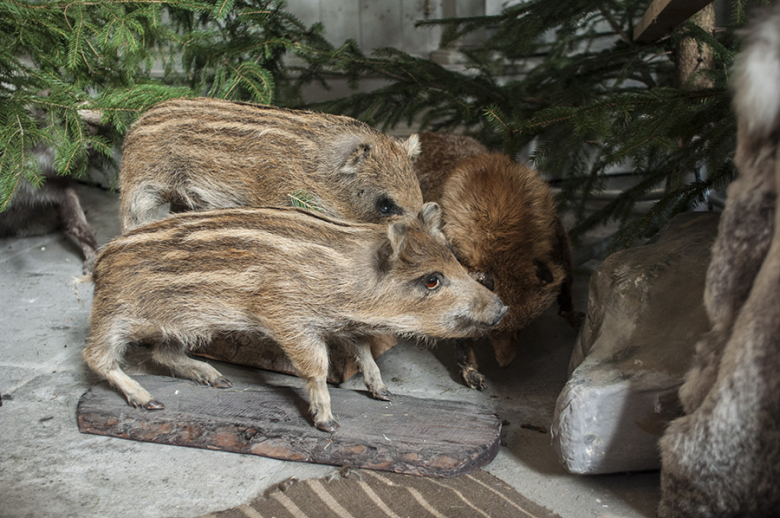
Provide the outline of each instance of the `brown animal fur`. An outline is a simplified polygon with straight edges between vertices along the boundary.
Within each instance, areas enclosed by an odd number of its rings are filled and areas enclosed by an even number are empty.
[[[745,50],[738,59],[735,102],[738,124],[736,160],[739,176],[730,186],[706,279],[705,304],[712,330],[697,346],[697,354],[679,393],[686,415],[672,422],[661,440],[662,466],[661,482],[662,496],[658,512],[661,517],[685,517],[780,516],[780,312],[777,295],[780,290],[780,212],[775,209],[780,180],[778,153],[780,142],[780,6],[752,25]]]
[[[365,124],[349,117],[231,102],[208,98],[165,101],[145,113],[133,126],[126,137],[120,182],[120,212],[123,232],[155,219],[161,206],[168,202],[177,210],[237,207],[291,206],[293,196],[326,215],[356,222],[381,222],[403,214],[417,214],[423,201],[412,163],[419,151],[417,136],[400,142],[377,131]]]
[[[83,211],[72,179],[58,175],[53,165],[54,159],[54,149],[40,144],[32,150],[40,162],[45,182],[42,187],[36,188],[25,179],[21,180],[6,211],[0,212],[0,237],[27,236],[48,233],[60,228],[78,244],[84,257],[83,272],[90,273],[97,250],[97,241]]]
[[[39,162],[44,182],[38,189],[22,177],[8,205],[0,214],[0,237],[28,236],[45,234],[61,229],[80,246],[84,258],[83,273],[91,272],[97,249],[97,242],[94,233],[87,220],[74,186],[74,179],[59,175],[54,165],[55,155],[54,149],[49,145],[41,143],[33,147],[32,152]],[[87,133],[97,135],[102,129],[101,114],[95,111],[83,109],[78,111],[78,115],[86,124]],[[33,108],[31,114],[41,125],[48,124],[48,117],[45,111]],[[39,94],[47,97],[50,92],[46,90]],[[94,154],[94,150],[88,150],[90,155]]]
[[[291,206],[291,196],[300,195],[313,198],[305,201],[327,215],[351,221],[381,222],[392,216],[418,213],[423,203],[412,163],[420,148],[415,134],[403,143],[387,136],[356,120],[348,117],[231,102],[208,98],[183,99],[165,101],[146,112],[133,126],[126,137],[120,181],[121,197],[121,216],[123,232],[153,220],[158,209],[166,203],[189,210],[234,207]]]
[[[534,170],[513,161],[503,154],[493,153],[473,139],[455,135],[427,133],[421,135],[421,154],[417,162],[417,171],[425,201],[440,202],[443,212],[443,231],[461,263],[479,280],[495,291],[510,308],[502,323],[488,333],[498,362],[502,366],[507,366],[515,356],[518,333],[557,299],[562,313],[573,325],[579,325],[579,315],[573,311],[571,296],[572,271],[570,243],[557,212],[553,197],[547,185]],[[479,372],[471,344],[460,342],[458,346],[459,363],[464,380],[471,388],[484,388],[484,378]]]
[[[132,405],[155,409],[163,406],[118,366],[129,343],[148,342],[153,346],[152,358],[181,376],[219,387],[231,385],[212,367],[184,354],[221,334],[266,335],[278,342],[302,377],[307,380],[314,424],[327,432],[335,429],[326,383],[328,367],[327,342],[336,341],[353,347],[367,386],[374,396],[385,400],[388,394],[365,338],[390,333],[415,336],[464,337],[482,333],[500,321],[507,309],[497,296],[472,279],[449,250],[440,231],[440,208],[431,202],[418,214],[388,225],[352,224],[294,209],[229,209],[175,215],[118,237],[100,250],[94,269],[94,297],[89,340],[84,355],[89,366],[120,389]]]

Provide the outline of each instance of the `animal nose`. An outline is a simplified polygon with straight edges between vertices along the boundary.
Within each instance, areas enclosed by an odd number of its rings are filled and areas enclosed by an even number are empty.
[[[505,305],[502,304],[500,309],[499,310],[498,315],[494,322],[490,325],[494,326],[498,325],[508,311],[509,307]]]

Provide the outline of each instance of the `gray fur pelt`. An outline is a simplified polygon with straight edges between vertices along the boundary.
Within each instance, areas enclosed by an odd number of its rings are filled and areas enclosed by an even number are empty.
[[[780,5],[756,19],[747,32],[746,46],[737,63],[734,103],[738,122],[736,157],[738,177],[730,186],[707,276],[704,299],[712,331],[697,345],[696,358],[679,393],[686,415],[671,423],[661,441],[662,465],[661,482],[662,496],[658,511],[660,517],[780,516],[780,300],[780,214],[775,209],[779,178],[777,153],[780,140]]]

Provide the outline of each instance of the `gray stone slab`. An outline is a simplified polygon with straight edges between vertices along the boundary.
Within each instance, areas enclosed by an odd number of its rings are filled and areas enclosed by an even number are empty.
[[[571,375],[558,398],[552,425],[553,445],[563,466],[570,472],[580,474],[596,474],[656,469],[660,467],[658,443],[667,423],[678,414],[677,392],[693,356],[696,342],[710,328],[703,306],[704,281],[712,245],[717,234],[718,215],[711,213],[689,213],[676,218],[649,244],[610,255],[591,276],[587,317],[576,342],[569,368]]]
[[[79,249],[57,234],[44,236],[50,260],[45,271],[23,257],[9,261],[8,253],[22,250],[20,241],[0,238],[0,321],[4,329],[0,365],[0,393],[12,395],[0,408],[0,516],[4,518],[139,518],[194,517],[246,503],[288,477],[303,479],[331,475],[337,468],[247,455],[167,446],[78,433],[75,410],[78,399],[96,380],[80,359],[81,345],[61,335],[84,333],[91,302],[91,286],[80,286],[82,305],[74,303],[64,286],[53,288],[60,280],[80,271]],[[551,310],[524,330],[521,339],[524,346],[511,366],[503,370],[495,364],[489,344],[476,352],[489,386],[484,392],[467,389],[459,380],[453,350],[445,344],[423,346],[402,342],[376,361],[392,393],[417,397],[457,400],[482,404],[498,414],[503,422],[500,451],[485,469],[534,501],[567,518],[592,518],[608,512],[627,518],[654,517],[658,496],[658,474],[654,472],[629,476],[577,477],[563,471],[550,444],[549,434],[538,431],[550,426],[556,399],[567,380],[567,368],[576,333]],[[82,204],[101,244],[119,232],[117,194],[79,186]],[[13,333],[4,330],[9,314],[18,303],[15,295],[19,289],[29,297],[44,297],[54,289],[64,294],[51,305],[41,306],[28,326],[17,324]],[[302,387],[306,384],[296,377],[217,363],[217,369],[235,382]],[[142,353],[128,356],[127,373],[170,375],[154,367]],[[57,320],[67,311],[77,312],[82,323],[65,330],[45,322]],[[38,270],[59,274],[43,278],[31,289],[13,281]],[[574,283],[578,307],[584,307],[587,294],[587,278]],[[365,390],[359,374],[340,386],[352,390]],[[62,356],[49,355],[44,343],[62,343]]]

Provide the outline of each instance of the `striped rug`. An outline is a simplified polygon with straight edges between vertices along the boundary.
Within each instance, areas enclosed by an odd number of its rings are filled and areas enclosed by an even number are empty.
[[[384,518],[430,517],[443,518],[475,517],[494,518],[560,518],[556,514],[530,501],[499,479],[482,470],[451,479],[438,479],[365,470],[344,469],[333,477],[300,481],[291,479],[266,492],[264,496],[239,507],[206,515],[201,518]]]

